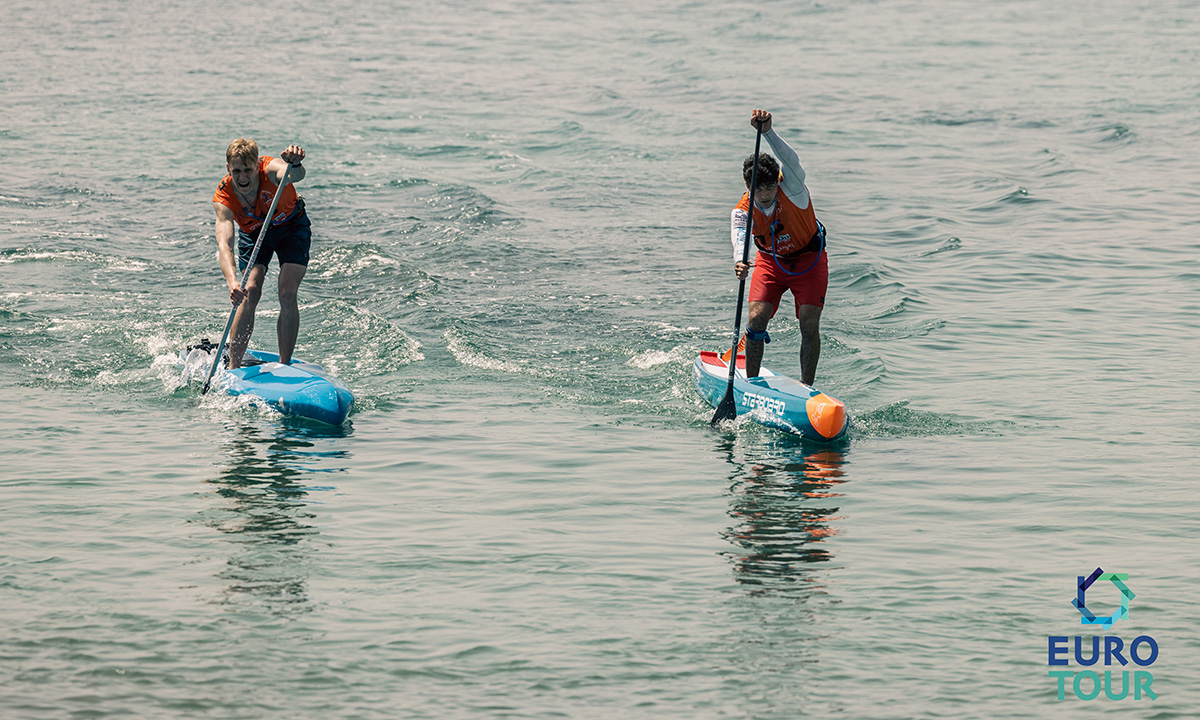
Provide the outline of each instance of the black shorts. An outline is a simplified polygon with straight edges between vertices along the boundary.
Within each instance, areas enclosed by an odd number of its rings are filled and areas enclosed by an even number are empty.
[[[267,231],[254,263],[268,268],[272,254],[277,255],[280,264],[292,263],[308,266],[311,241],[311,224],[303,207],[298,215],[282,225],[273,225]],[[239,271],[244,271],[257,239],[257,232],[252,235],[239,229]]]

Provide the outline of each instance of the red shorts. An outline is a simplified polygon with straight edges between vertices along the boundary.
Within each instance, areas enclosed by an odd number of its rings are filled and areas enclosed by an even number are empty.
[[[794,262],[776,261],[772,256],[759,252],[756,257],[749,294],[749,302],[767,302],[773,306],[772,317],[777,310],[784,292],[790,289],[794,297],[797,317],[800,305],[812,305],[823,308],[828,281],[828,255],[823,250],[815,264],[811,253],[804,254]],[[789,275],[782,270],[796,274]]]

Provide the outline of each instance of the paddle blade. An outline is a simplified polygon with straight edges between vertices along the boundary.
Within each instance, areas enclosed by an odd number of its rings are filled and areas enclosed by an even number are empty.
[[[731,384],[722,400],[718,405],[711,421],[710,425],[715,426],[723,421],[732,420],[737,417],[737,411],[732,384]]]
[[[214,360],[207,373],[205,383],[201,391],[201,395],[207,394],[211,386],[212,380],[216,371],[217,366],[220,360],[221,355],[219,349]]]

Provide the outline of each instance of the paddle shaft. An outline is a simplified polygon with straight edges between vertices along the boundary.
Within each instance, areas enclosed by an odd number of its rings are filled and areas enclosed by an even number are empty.
[[[255,263],[259,249],[272,220],[277,203],[283,190],[288,185],[288,173],[291,164],[285,171],[260,228],[257,239],[240,281],[240,288],[244,292],[249,275]],[[222,358],[224,348],[235,318],[240,303],[232,308],[215,357],[206,378],[201,395],[206,394],[210,387],[211,381]],[[234,246],[234,255],[235,261],[239,259],[240,252],[235,241]]]
[[[728,384],[725,396],[716,408],[711,424],[715,425],[721,421],[735,418],[737,414],[734,392],[734,384],[737,360],[737,347],[741,333],[741,321],[744,304],[746,278],[741,278],[739,285],[738,298],[731,356],[729,364]],[[741,262],[747,265],[749,257],[749,248],[753,237],[752,233],[757,183],[758,160],[762,135],[762,126],[761,122],[756,125],[757,129],[749,194],[749,207],[747,215],[747,222]]]

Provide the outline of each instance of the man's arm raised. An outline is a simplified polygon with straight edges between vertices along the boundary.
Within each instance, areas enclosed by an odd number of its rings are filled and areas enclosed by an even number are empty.
[[[295,183],[303,180],[306,175],[306,171],[302,164],[304,158],[306,154],[302,146],[291,144],[280,155],[269,164],[267,169],[276,185],[282,184],[285,174],[289,183]]]

